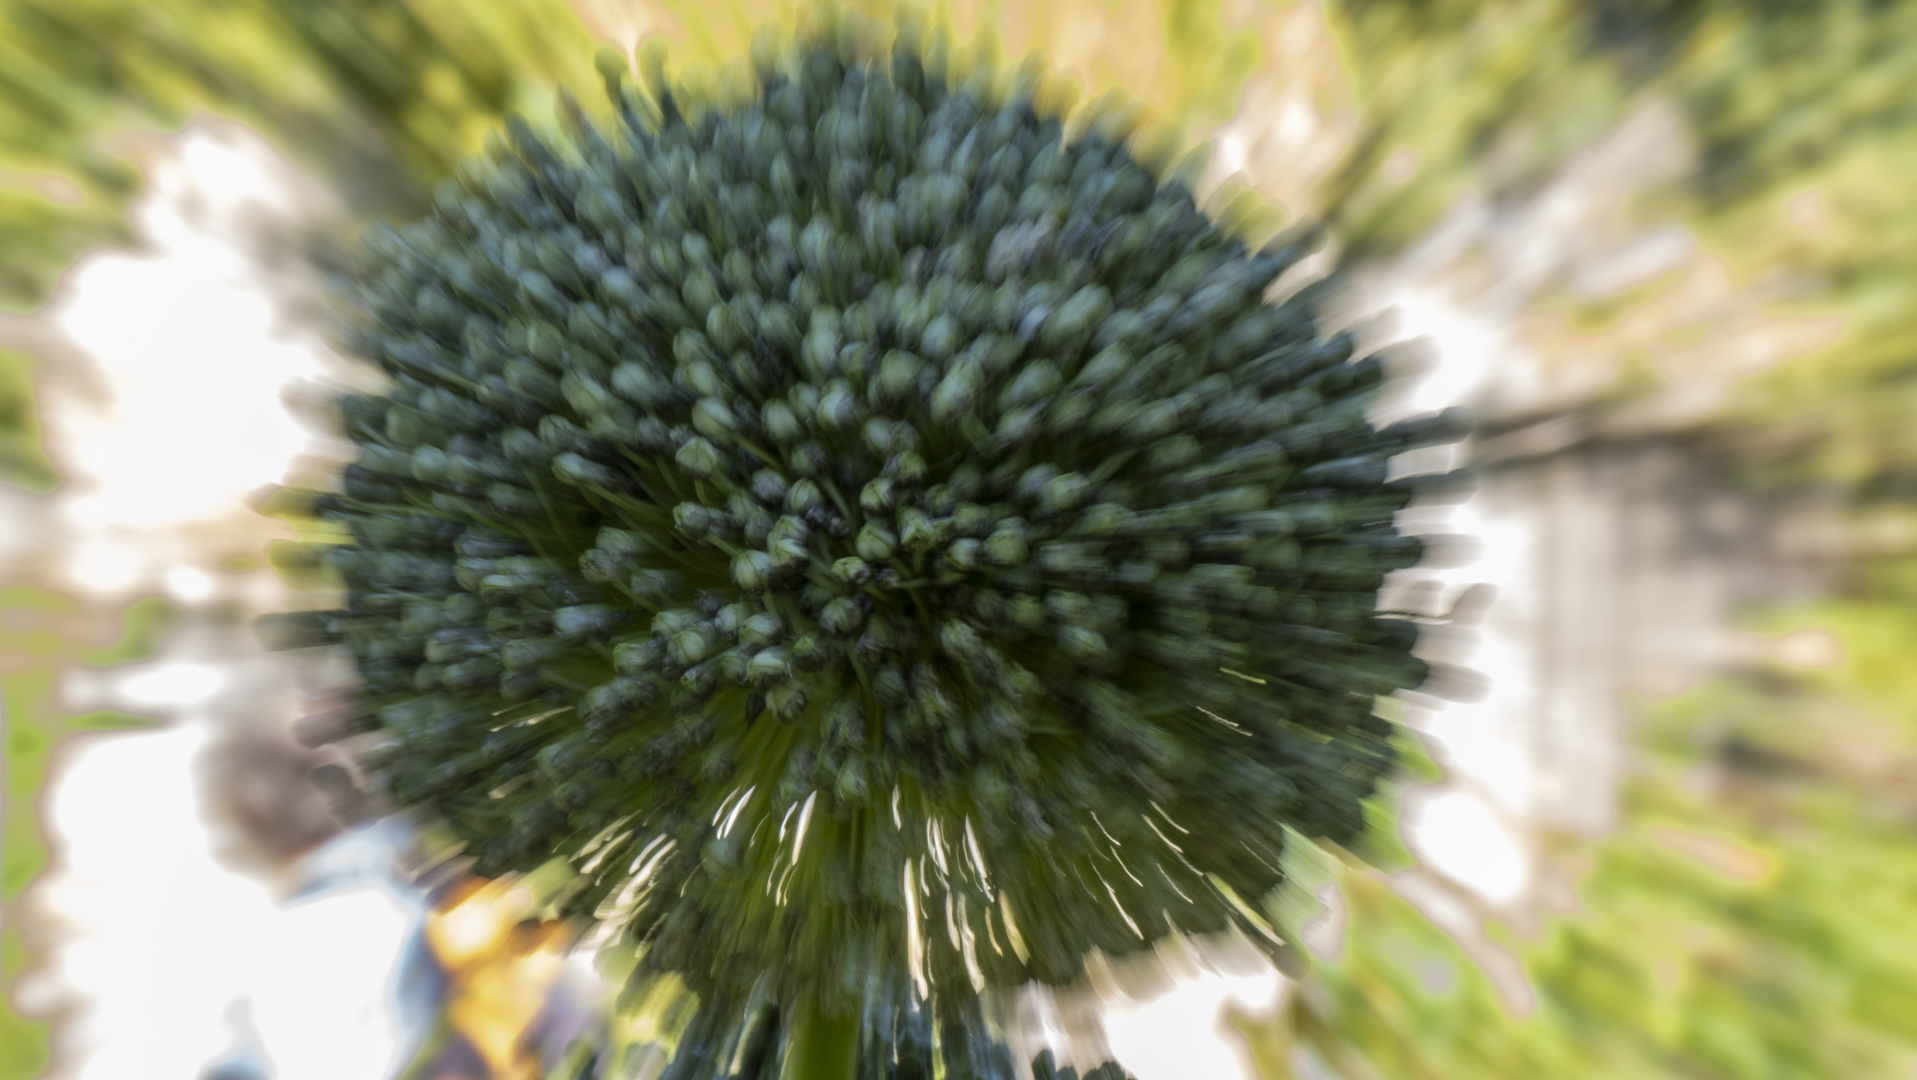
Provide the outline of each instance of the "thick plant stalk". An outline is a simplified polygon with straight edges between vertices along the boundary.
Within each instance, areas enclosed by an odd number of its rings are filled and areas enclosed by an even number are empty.
[[[862,1029],[861,1017],[855,1012],[835,1014],[801,1005],[788,1038],[784,1069],[778,1080],[857,1080]]]

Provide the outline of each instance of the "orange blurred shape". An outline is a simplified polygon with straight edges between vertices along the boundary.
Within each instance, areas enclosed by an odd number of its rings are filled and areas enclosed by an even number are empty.
[[[494,1080],[532,1080],[539,1075],[540,1061],[525,1037],[547,1006],[572,941],[569,929],[560,921],[526,922],[533,901],[530,892],[513,878],[471,882],[453,894],[451,901],[428,914],[424,931],[429,946],[448,974],[449,986],[445,1008],[447,1021],[485,1061]]]

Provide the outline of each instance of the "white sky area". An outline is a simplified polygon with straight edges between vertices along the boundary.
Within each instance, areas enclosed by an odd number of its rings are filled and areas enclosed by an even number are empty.
[[[1224,1011],[1233,1007],[1251,1015],[1268,1015],[1279,1002],[1283,983],[1274,973],[1243,975],[1203,971],[1159,996],[1141,1003],[1121,998],[1108,1004],[1104,1012],[1106,1035],[1113,1057],[1140,1080],[1243,1077],[1256,1079],[1236,1036],[1225,1026]]]
[[[392,1073],[401,1050],[394,982],[395,960],[420,913],[420,899],[395,888],[375,872],[381,833],[350,833],[330,854],[370,844],[376,855],[320,896],[292,903],[215,861],[196,786],[197,759],[210,737],[200,707],[234,681],[221,663],[160,657],[86,685],[91,707],[119,707],[171,720],[159,731],[88,737],[50,791],[49,825],[59,853],[60,869],[35,895],[59,923],[63,940],[33,997],[78,1005],[58,1058],[74,1080],[195,1080],[215,1060],[246,1060],[280,1080],[377,1080]],[[318,375],[324,354],[313,336],[288,333],[243,245],[244,215],[296,216],[303,211],[289,168],[259,141],[227,128],[196,127],[153,164],[135,218],[148,249],[95,255],[74,270],[54,320],[92,358],[103,392],[96,401],[54,396],[48,421],[71,473],[63,508],[73,539],[66,571],[76,586],[109,595],[158,590],[187,603],[208,599],[217,585],[190,542],[191,527],[243,515],[247,492],[284,478],[291,458],[312,442],[280,401],[289,380]]]
[[[1408,797],[1402,819],[1408,845],[1428,866],[1496,905],[1512,905],[1524,897],[1530,876],[1530,856],[1515,824],[1531,811],[1535,771],[1525,727],[1540,720],[1530,713],[1538,642],[1507,616],[1534,592],[1539,522],[1534,514],[1497,513],[1476,492],[1458,506],[1411,509],[1400,524],[1406,531],[1457,534],[1478,544],[1478,555],[1460,566],[1441,569],[1413,568],[1399,575],[1438,586],[1441,611],[1475,584],[1496,590],[1492,608],[1468,645],[1442,659],[1475,672],[1488,682],[1488,694],[1473,703],[1423,700],[1408,719],[1437,744],[1436,750],[1449,775],[1439,788]],[[1517,350],[1491,318],[1477,315],[1413,278],[1385,295],[1400,337],[1428,342],[1432,364],[1400,397],[1401,415],[1422,414],[1472,402],[1492,369],[1502,373],[1514,366]]]
[[[63,508],[81,534],[68,567],[78,585],[114,593],[151,582],[154,529],[230,516],[249,491],[282,479],[290,458],[308,445],[311,436],[292,421],[279,397],[292,379],[318,376],[322,353],[316,337],[285,328],[261,283],[262,273],[239,243],[249,217],[296,218],[301,209],[286,167],[256,140],[200,127],[174,143],[177,153],[154,163],[133,218],[148,250],[102,253],[85,260],[69,276],[67,297],[53,313],[54,322],[91,358],[105,392],[100,401],[55,401],[49,419],[77,481]],[[167,590],[186,600],[205,593],[211,582],[185,565],[163,571]]]
[[[194,761],[208,736],[194,709],[229,683],[217,664],[165,660],[131,669],[107,693],[123,706],[175,716],[167,730],[96,738],[74,756],[52,795],[51,822],[65,867],[43,899],[72,930],[52,972],[81,1006],[62,1058],[76,1080],[192,1079],[250,1030],[279,1080],[369,1080],[386,1075],[401,1047],[392,1004],[393,965],[417,902],[371,880],[291,907],[214,861],[194,788]],[[48,419],[76,474],[65,508],[76,535],[67,569],[77,585],[109,594],[156,588],[187,602],[207,598],[215,582],[177,542],[180,527],[230,516],[248,491],[279,479],[312,438],[289,417],[280,397],[290,379],[317,377],[324,354],[314,337],[287,332],[241,243],[243,213],[300,214],[291,172],[256,138],[195,128],[177,142],[177,155],[155,163],[135,218],[151,250],[97,255],[75,270],[56,321],[93,358],[108,394],[100,403],[59,402]],[[1522,741],[1495,721],[1512,695],[1523,696],[1524,642],[1487,633],[1464,661],[1491,677],[1492,697],[1475,705],[1449,705],[1423,718],[1462,781],[1419,803],[1407,823],[1413,845],[1434,868],[1496,902],[1514,901],[1525,889],[1529,857],[1509,822],[1526,810],[1530,772]],[[1228,1001],[1255,1012],[1276,1005],[1280,978],[1203,972],[1151,1001],[1110,1001],[1105,1014],[1111,1050],[1142,1080],[1251,1075],[1218,1020]],[[1466,400],[1504,347],[1493,331],[1431,293],[1394,296],[1406,336],[1431,336],[1439,359],[1408,402],[1417,413]],[[1473,565],[1432,574],[1451,593],[1483,580],[1519,596],[1533,541],[1525,522],[1492,518],[1469,503],[1453,509],[1444,530],[1474,534],[1485,546]]]
[[[95,738],[54,789],[49,814],[65,866],[41,897],[71,934],[55,958],[54,976],[83,1004],[61,1056],[76,1080],[198,1078],[209,1063],[241,1052],[280,1080],[375,1080],[390,1074],[400,1049],[393,983],[395,959],[420,912],[419,902],[369,877],[308,901],[281,904],[266,887],[215,862],[192,785],[196,759],[208,737],[204,726],[186,718],[167,730]]]

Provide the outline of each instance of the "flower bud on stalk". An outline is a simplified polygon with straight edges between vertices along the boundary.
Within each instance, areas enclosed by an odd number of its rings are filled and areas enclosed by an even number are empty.
[[[372,243],[354,336],[394,377],[390,395],[341,399],[341,420],[362,455],[321,510],[355,537],[335,555],[350,609],[280,635],[291,645],[331,636],[352,650],[387,740],[372,766],[402,803],[430,803],[488,876],[564,860],[577,872],[564,913],[613,920],[645,980],[676,974],[700,999],[672,1075],[688,1080],[820,1065],[836,1080],[864,1054],[931,1069],[936,1022],[946,1075],[1000,1075],[975,986],[1074,981],[1089,950],[1135,951],[1168,933],[1249,929],[1294,835],[1350,840],[1394,754],[1373,698],[1421,679],[1411,625],[1374,614],[1382,576],[1421,557],[1391,524],[1416,489],[1385,482],[1390,455],[1463,432],[1455,416],[1372,430],[1362,415],[1382,373],[1341,338],[1319,341],[1307,302],[1264,303],[1262,288],[1305,250],[1289,241],[1252,255],[1203,217],[1181,184],[1162,186],[1099,128],[1071,146],[1029,100],[943,84],[907,46],[887,60],[811,45],[788,70],[760,69],[756,102],[688,114],[659,82],[653,124],[614,86],[625,130],[614,136],[579,121],[548,144],[523,124],[442,198],[441,215]]]

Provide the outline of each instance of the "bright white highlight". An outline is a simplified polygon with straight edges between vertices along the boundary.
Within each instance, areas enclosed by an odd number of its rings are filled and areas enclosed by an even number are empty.
[[[235,1050],[278,1080],[379,1080],[396,1070],[403,1041],[392,971],[418,915],[414,901],[371,872],[355,872],[336,890],[288,906],[261,884],[216,862],[198,786],[207,729],[193,714],[234,684],[236,672],[219,663],[166,660],[123,670],[66,673],[67,691],[85,690],[90,705],[185,712],[188,718],[169,730],[95,738],[77,747],[48,795],[48,829],[61,857],[60,871],[36,886],[36,903],[58,914],[60,938],[35,995],[73,1009],[61,1072],[74,1080],[197,1076]],[[265,143],[236,127],[196,124],[151,161],[145,194],[132,215],[144,242],[139,252],[98,252],[76,265],[48,318],[89,360],[88,397],[53,383],[43,403],[49,444],[57,445],[68,482],[56,495],[62,523],[57,569],[73,586],[105,597],[158,588],[177,601],[196,604],[218,593],[208,536],[230,544],[250,528],[244,497],[262,484],[284,479],[291,460],[315,443],[283,405],[288,382],[319,375],[329,358],[316,336],[283,328],[274,276],[251,251],[262,218],[288,224],[310,217],[319,204]],[[272,576],[260,573],[240,586],[254,608],[280,602]],[[356,831],[335,844],[378,848],[383,842]]]
[[[1439,350],[1436,367],[1419,379],[1406,404],[1412,414],[1436,411],[1469,400],[1480,388],[1487,374],[1506,351],[1504,339],[1490,322],[1475,317],[1433,293],[1415,289],[1392,297],[1391,304],[1398,316],[1405,338],[1429,338]]]
[[[414,914],[383,889],[360,888],[275,910],[250,955],[251,1013],[262,1044],[269,1048],[278,1080],[332,1080],[349,1077],[379,1078],[389,1074],[401,1047],[393,1000],[393,969]]]
[[[194,789],[194,762],[207,740],[202,728],[186,728],[97,739],[85,747],[51,797],[49,823],[66,871],[45,885],[44,902],[59,912],[71,938],[52,958],[51,977],[79,1000],[71,1031],[77,1053],[65,1056],[74,1080],[199,1076],[207,1063],[225,1054],[242,1034],[262,1051],[271,1074],[284,1080],[381,1080],[396,1066],[401,1040],[395,1020],[393,967],[418,912],[385,888],[364,885],[281,907],[264,887],[228,871],[212,858]]]
[[[164,663],[125,677],[118,683],[119,697],[129,705],[150,707],[187,707],[202,704],[226,686],[229,677],[215,665],[180,661]]]
[[[1240,1039],[1223,1022],[1225,1010],[1231,1007],[1254,1014],[1267,1013],[1278,1001],[1281,977],[1274,972],[1245,976],[1202,971],[1159,996],[1142,1002],[1123,999],[1108,1003],[1102,1011],[1107,1039],[1114,1058],[1140,1080],[1188,1080],[1193,1077],[1240,1078],[1251,1080],[1257,1076],[1247,1056],[1239,1049]]]
[[[809,794],[802,808],[796,828],[793,845],[792,863],[796,866],[814,807],[817,795],[816,791]]]
[[[114,594],[123,592],[135,585],[143,575],[145,566],[137,550],[126,544],[102,540],[89,540],[76,545],[66,563],[66,574],[75,584],[86,590],[102,594]]]
[[[166,589],[175,599],[190,603],[204,600],[212,595],[215,585],[214,579],[203,570],[189,566],[177,566],[167,571],[164,580]]]
[[[722,838],[729,834],[741,813],[751,799],[756,786],[745,789],[723,824],[719,829],[717,835]]]
[[[306,448],[309,438],[287,415],[280,397],[289,380],[318,374],[322,351],[315,339],[282,328],[274,300],[259,284],[259,265],[242,247],[247,215],[289,216],[296,211],[291,179],[262,142],[203,128],[181,138],[178,157],[151,168],[149,192],[133,216],[152,253],[102,253],[82,262],[71,275],[71,294],[54,314],[54,322],[94,361],[109,398],[99,403],[60,402],[49,418],[82,493],[68,501],[68,515],[81,529],[146,529],[230,515],[251,489],[282,479],[289,459]],[[131,584],[92,556],[75,570],[88,583],[116,589]]]
[[[1507,904],[1520,898],[1528,882],[1528,859],[1513,836],[1483,800],[1463,791],[1443,792],[1416,806],[1408,816],[1406,827],[1408,841],[1430,866],[1494,903]]]
[[[929,998],[930,991],[928,983],[923,973],[924,951],[921,933],[918,900],[919,891],[914,870],[914,859],[907,859],[903,871],[903,892],[906,910],[905,916],[908,964],[916,987],[921,998]]]

